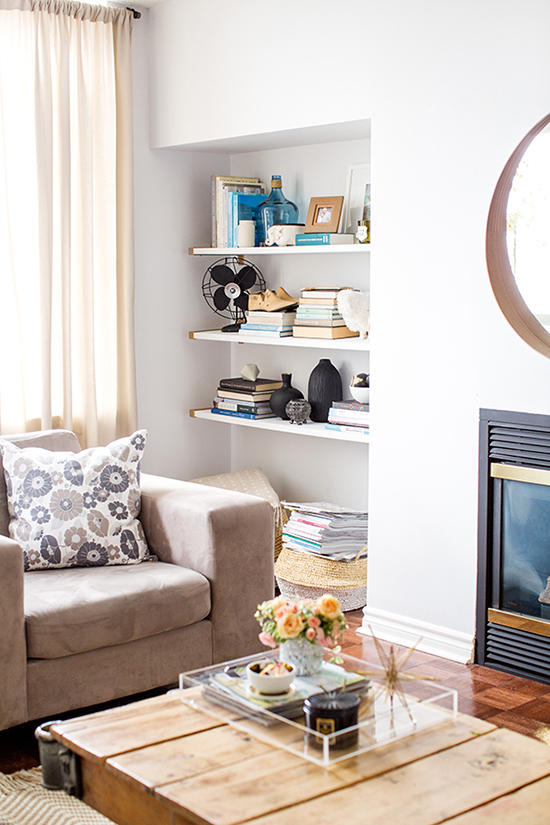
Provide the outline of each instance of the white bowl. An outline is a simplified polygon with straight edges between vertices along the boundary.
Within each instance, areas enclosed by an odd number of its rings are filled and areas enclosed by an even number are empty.
[[[370,393],[370,388],[350,385],[349,389],[352,396],[357,402],[364,403],[369,403]]]
[[[249,685],[255,690],[263,694],[281,694],[287,692],[295,676],[295,669],[292,665],[276,662],[272,660],[259,660],[249,664],[246,669],[246,673]],[[258,671],[267,665],[272,665],[279,666],[286,671],[279,675],[272,675],[262,674]]]

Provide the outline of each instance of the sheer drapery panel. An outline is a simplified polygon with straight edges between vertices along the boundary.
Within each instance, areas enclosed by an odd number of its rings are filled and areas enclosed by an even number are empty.
[[[131,64],[131,11],[52,0],[0,0],[0,434],[63,426],[76,432],[84,447],[107,442],[136,429],[136,407],[133,314],[133,220]]]

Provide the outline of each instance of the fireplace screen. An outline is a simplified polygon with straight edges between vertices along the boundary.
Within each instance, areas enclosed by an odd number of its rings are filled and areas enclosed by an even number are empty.
[[[502,489],[495,485],[495,509],[502,508],[500,523],[500,537],[495,530],[494,540],[501,546],[495,547],[494,562],[501,561],[494,569],[495,576],[500,572],[500,582],[494,581],[493,596],[499,600],[496,605],[493,597],[493,607],[513,613],[550,620],[550,472],[496,464],[491,467],[491,477],[502,479]]]
[[[480,410],[480,467],[478,541],[478,587],[476,633],[476,662],[525,677],[550,682],[550,416],[492,410]]]

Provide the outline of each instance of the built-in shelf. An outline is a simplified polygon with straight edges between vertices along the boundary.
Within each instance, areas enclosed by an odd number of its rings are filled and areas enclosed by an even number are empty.
[[[271,255],[324,254],[364,254],[370,252],[370,244],[358,244],[313,245],[308,246],[266,247],[224,247],[220,248],[202,247],[193,247],[189,249],[189,254],[193,256],[236,256]]]
[[[277,418],[272,418],[262,421],[215,414],[208,409],[195,409],[190,411],[190,416],[210,421],[217,421],[218,423],[235,425],[299,435],[316,437],[341,441],[348,441],[357,443],[368,444],[370,436],[358,433],[325,429],[324,423],[314,422],[309,421],[302,425],[295,425]]]
[[[219,341],[227,343],[273,345],[280,347],[309,348],[333,350],[344,350],[360,352],[370,351],[370,339],[363,339],[356,337],[337,339],[311,338],[311,339],[295,338],[291,336],[283,338],[268,338],[264,336],[249,334],[245,336],[238,333],[225,333],[220,330],[206,330],[189,332],[189,338],[195,340]]]

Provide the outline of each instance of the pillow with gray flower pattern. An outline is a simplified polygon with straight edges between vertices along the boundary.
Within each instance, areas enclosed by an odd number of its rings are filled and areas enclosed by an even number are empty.
[[[129,437],[121,438],[104,447],[89,448],[79,453],[51,451],[36,447],[21,448],[0,438],[0,446],[6,482],[10,520],[9,534],[23,547],[25,570],[53,568],[133,564],[150,557],[142,526],[138,519],[141,504],[140,483],[140,461],[146,442],[147,432],[141,429]]]

